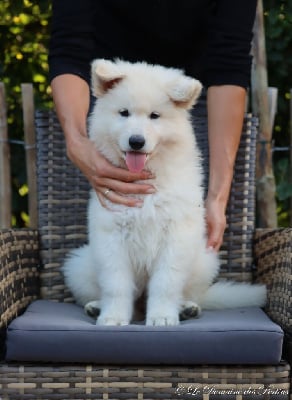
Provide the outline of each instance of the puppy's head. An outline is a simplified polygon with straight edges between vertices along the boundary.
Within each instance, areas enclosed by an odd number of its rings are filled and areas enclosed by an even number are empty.
[[[91,127],[90,134],[99,149],[114,163],[120,165],[120,160],[124,160],[129,170],[138,172],[145,168],[148,160],[158,153],[159,148],[177,142],[185,129],[185,124],[189,124],[186,113],[195,103],[200,94],[202,87],[200,82],[192,78],[185,76],[181,70],[165,68],[161,66],[155,66],[144,63],[129,63],[118,60],[114,62],[108,60],[100,59],[92,62],[92,92],[98,98],[91,120]]]

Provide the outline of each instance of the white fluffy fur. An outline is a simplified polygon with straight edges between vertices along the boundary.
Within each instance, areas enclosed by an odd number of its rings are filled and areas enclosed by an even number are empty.
[[[192,107],[201,91],[201,83],[185,76],[182,71],[140,63],[132,64],[121,61],[112,62],[99,59],[92,64],[93,92],[99,96],[90,120],[90,138],[98,150],[115,165],[125,167],[124,154],[129,148],[129,137],[133,134],[143,135],[146,141],[142,150],[149,155],[146,167],[156,175],[150,182],[156,187],[156,193],[143,196],[144,203],[141,208],[131,208],[119,205],[109,204],[109,210],[101,206],[94,191],[91,195],[88,213],[89,245],[73,251],[67,259],[63,268],[66,282],[77,302],[84,306],[91,301],[102,310],[96,323],[110,325],[129,324],[132,318],[134,301],[147,289],[146,325],[175,325],[179,323],[179,313],[184,304],[194,304],[204,308],[217,308],[247,306],[262,306],[265,301],[265,287],[225,283],[212,284],[218,272],[219,262],[216,253],[207,251],[203,199],[201,162],[187,110]],[[124,117],[119,114],[120,109],[129,109],[130,117]],[[155,119],[149,118],[151,112],[158,112],[161,118]]]

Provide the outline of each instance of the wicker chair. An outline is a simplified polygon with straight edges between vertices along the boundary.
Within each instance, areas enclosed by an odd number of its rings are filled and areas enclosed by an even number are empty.
[[[246,115],[240,147],[237,157],[235,172],[227,214],[228,225],[221,253],[222,264],[221,277],[245,281],[250,281],[255,278],[267,284],[269,295],[266,313],[282,327],[286,334],[285,349],[282,361],[274,365],[128,365],[127,360],[121,365],[105,365],[74,363],[51,363],[13,362],[1,361],[0,366],[0,400],[35,399],[156,399],[194,398],[198,400],[212,400],[289,399],[290,379],[289,348],[292,342],[292,302],[291,298],[292,280],[292,229],[264,230],[255,230],[255,215],[254,211],[255,187],[254,177],[257,122],[252,116]],[[60,265],[67,251],[85,242],[87,234],[86,221],[86,208],[88,193],[88,184],[78,171],[67,161],[63,136],[54,112],[41,111],[36,115],[38,174],[39,229],[5,230],[0,231],[1,260],[0,285],[1,340],[4,359],[6,328],[30,303],[39,298],[43,298],[58,302],[72,302],[72,297],[65,287],[60,272]],[[199,106],[196,110],[195,119],[198,141],[207,161],[206,121],[205,108]]]

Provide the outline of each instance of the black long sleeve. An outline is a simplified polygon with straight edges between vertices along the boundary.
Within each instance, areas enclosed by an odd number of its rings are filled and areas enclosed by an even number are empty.
[[[145,1],[127,0],[53,0],[53,17],[49,59],[51,80],[58,75],[65,73],[77,74],[90,83],[90,62],[95,58],[114,58],[119,57],[129,61],[145,61],[184,69],[187,74],[202,80],[205,86],[227,84],[232,84],[244,87],[249,85],[251,61],[250,50],[256,5],[256,0],[182,0],[178,1],[168,0],[149,0]]]
[[[256,8],[256,1],[252,0],[219,0],[216,11],[209,21],[208,28],[208,43],[206,49],[205,66],[204,73],[206,86],[224,84],[233,84],[246,87],[249,83],[251,66],[251,59],[250,52],[252,37],[252,32]]]
[[[69,73],[78,75],[89,82],[90,78],[89,73],[89,67],[90,63],[94,58],[96,53],[95,48],[95,40],[93,26],[93,2],[90,0],[57,0],[53,2],[53,16],[51,30],[51,35],[49,55],[50,79],[65,73]]]

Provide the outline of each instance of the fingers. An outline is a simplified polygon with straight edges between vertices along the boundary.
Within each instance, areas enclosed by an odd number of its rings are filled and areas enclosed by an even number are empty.
[[[219,226],[214,226],[216,227],[208,227],[208,233],[207,248],[211,250],[212,251],[218,252],[223,242],[223,238],[224,232],[225,229]]]
[[[154,178],[153,174],[148,171],[143,171],[139,173],[130,172],[126,169],[121,168],[113,166],[112,164],[105,159],[101,159],[96,167],[96,172],[92,178],[98,186],[108,187],[117,192],[128,194],[133,193],[131,194],[147,193],[147,190],[153,188],[153,186],[145,183],[146,184],[136,183],[135,186],[132,182],[143,181]]]
[[[206,215],[207,233],[208,237],[207,242],[207,248],[214,251],[218,252],[223,242],[223,238],[226,227],[225,205],[217,201],[207,199],[206,204]]]
[[[79,146],[73,148],[73,152],[71,155],[72,160],[79,168],[87,178],[95,191],[102,205],[105,206],[110,202],[120,204],[132,207],[141,206],[141,199],[135,198],[135,195],[145,195],[155,193],[155,188],[150,184],[146,183],[147,179],[154,178],[150,172],[144,171],[140,173],[135,173],[131,172],[126,169],[116,167],[109,162],[101,153],[97,151],[90,140],[84,138]],[[109,192],[105,193],[108,189]]]
[[[130,207],[142,207],[143,203],[143,200],[132,197],[128,197],[124,195],[122,195],[112,190],[107,189],[101,190],[100,191],[100,187],[96,192],[97,192],[98,197],[102,206],[108,209],[111,209],[109,202],[112,203],[119,204]]]
[[[207,218],[207,231],[208,233],[207,248],[214,251],[218,252],[222,244],[225,227],[225,226],[224,222],[219,219],[217,214],[216,218],[212,218],[214,219]]]
[[[110,189],[115,192],[121,194],[128,195],[135,194],[151,194],[155,193],[155,189],[152,184],[142,183],[129,183],[110,178],[105,178],[95,177],[92,179],[92,183],[95,189],[98,190],[105,191],[106,189]]]
[[[120,204],[131,207],[141,207],[144,201],[140,199],[133,196],[137,195],[143,195],[152,194],[156,192],[155,188],[152,185],[139,183],[126,183],[112,179],[106,178],[101,179],[99,178],[94,180],[93,186],[97,193],[102,205],[106,204],[106,199],[116,204]]]
[[[154,177],[152,173],[148,171],[142,171],[138,173],[132,172],[129,171],[129,170],[113,166],[113,165],[107,162],[104,166],[102,171],[99,171],[100,175],[104,177],[112,177],[114,176],[117,181],[126,182],[128,183],[150,179]]]
[[[141,207],[144,201],[135,197],[135,195],[143,195],[152,194],[156,191],[153,185],[142,182],[136,183],[136,181],[141,181],[147,179],[153,178],[153,176],[150,172],[144,171],[140,173],[133,173],[125,169],[119,168],[114,166],[105,159],[99,159],[99,163],[96,167],[96,173],[91,176],[91,183],[96,192],[101,203],[104,207],[108,208],[108,201],[112,202],[112,203],[124,205],[130,207]]]
[[[207,248],[214,251],[218,252],[223,242],[223,240],[224,232],[226,227],[226,223],[225,214],[222,218],[214,220],[211,222],[207,220],[207,229],[208,233]]]

